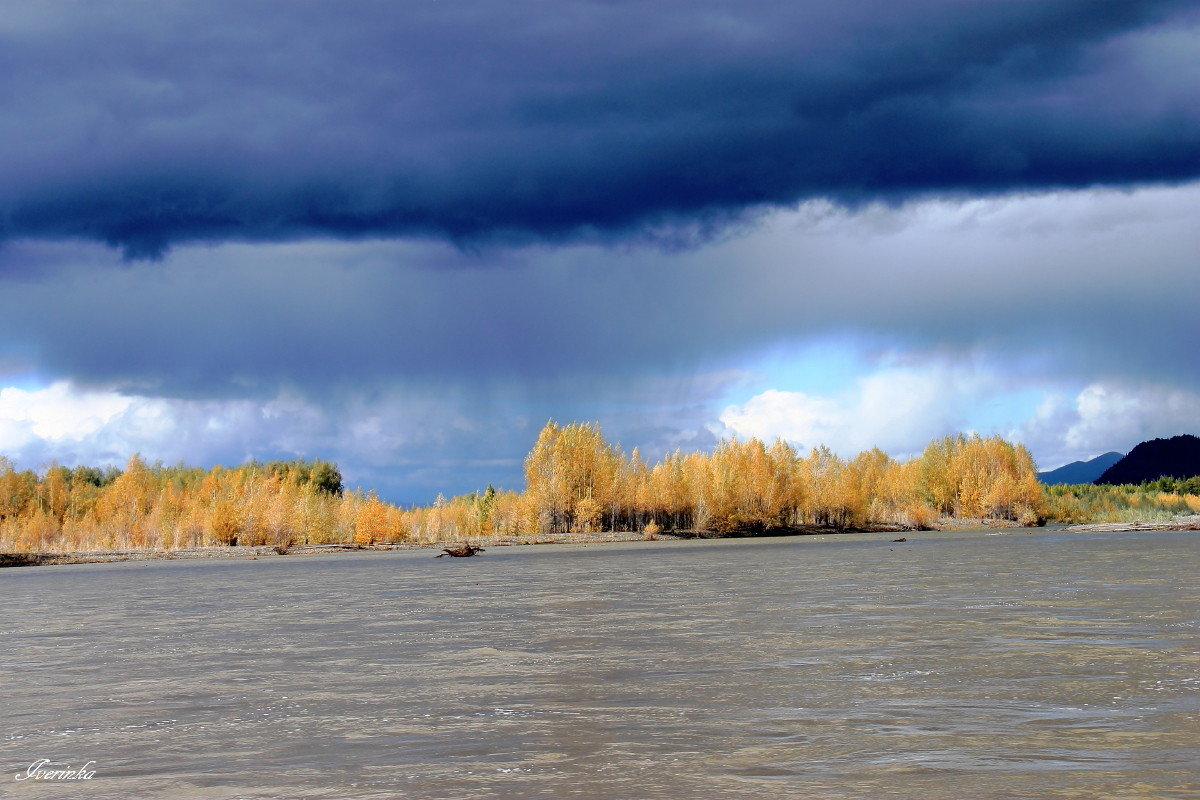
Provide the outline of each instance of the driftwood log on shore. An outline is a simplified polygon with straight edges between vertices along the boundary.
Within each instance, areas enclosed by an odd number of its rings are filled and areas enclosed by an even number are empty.
[[[463,546],[452,548],[443,548],[443,552],[436,556],[438,559],[447,555],[453,557],[470,557],[485,550],[481,547],[474,547],[468,543]]]

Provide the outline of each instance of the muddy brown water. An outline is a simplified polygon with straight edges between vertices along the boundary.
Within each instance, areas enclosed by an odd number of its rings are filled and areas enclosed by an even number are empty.
[[[435,559],[425,551],[278,558],[253,561],[170,561],[11,569],[0,572],[0,796],[24,798],[678,798],[1179,798],[1200,796],[1200,536],[1194,533],[1090,534],[1017,530],[910,535],[904,544],[886,535],[495,548],[474,559]],[[91,781],[16,781],[39,758],[74,767],[93,761]]]

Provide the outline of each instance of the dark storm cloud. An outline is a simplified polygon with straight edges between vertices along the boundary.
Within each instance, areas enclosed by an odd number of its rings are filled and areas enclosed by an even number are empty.
[[[1070,192],[961,202],[935,201],[843,211],[819,202],[772,215],[748,234],[686,251],[582,245],[508,248],[496,255],[502,269],[469,269],[479,258],[445,243],[404,241],[330,242],[179,247],[163,263],[120,264],[120,255],[96,244],[26,243],[16,249],[32,262],[55,256],[61,266],[38,277],[7,281],[0,295],[0,357],[7,352],[55,376],[150,395],[197,398],[274,396],[281,386],[309,393],[398,382],[443,392],[442,386],[503,384],[526,394],[514,408],[557,394],[627,396],[648,376],[678,376],[740,368],[765,348],[843,337],[886,348],[944,352],[951,358],[982,348],[1009,360],[1014,371],[1028,357],[1057,375],[1139,377],[1200,388],[1200,359],[1175,344],[1200,338],[1193,298],[1199,296],[1200,183],[1180,187]],[[683,379],[669,394],[683,397],[696,388]]]
[[[1118,0],[1021,0],[1017,2],[872,2],[852,3],[573,2],[439,3],[7,3],[0,16],[0,233],[8,238],[87,239],[121,247],[128,256],[154,256],[178,242],[426,235],[459,241],[524,241],[626,233],[686,223],[702,231],[755,208],[820,195],[850,202],[932,191],[978,193],[1020,188],[1184,180],[1200,174],[1200,113],[1194,59],[1161,57],[1155,39],[1196,24],[1195,3]]]

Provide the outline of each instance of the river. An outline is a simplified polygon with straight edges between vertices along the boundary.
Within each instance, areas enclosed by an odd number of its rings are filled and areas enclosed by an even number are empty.
[[[0,796],[39,798],[399,798],[710,799],[731,798],[1179,798],[1200,796],[1200,536],[1192,533],[1095,534],[1016,530],[910,534],[904,544],[879,535],[493,548],[473,559],[434,559],[428,550],[228,561],[162,561],[0,570]],[[40,758],[94,772],[87,781],[17,781]]]

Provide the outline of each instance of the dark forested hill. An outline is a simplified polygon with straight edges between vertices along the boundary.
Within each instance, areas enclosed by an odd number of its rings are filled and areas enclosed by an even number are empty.
[[[1101,484],[1116,484],[1139,483],[1157,479],[1164,476],[1184,478],[1200,475],[1200,439],[1192,435],[1181,435],[1165,439],[1156,439],[1139,444],[1123,458],[1105,471],[1094,483]]]
[[[1110,467],[1124,457],[1122,453],[1113,451],[1086,461],[1076,461],[1053,470],[1038,473],[1038,477],[1041,482],[1048,485],[1061,484],[1081,484],[1094,482]]]

